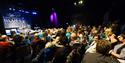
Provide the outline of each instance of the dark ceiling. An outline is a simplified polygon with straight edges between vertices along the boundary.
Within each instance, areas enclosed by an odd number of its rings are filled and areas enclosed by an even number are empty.
[[[111,20],[115,20],[120,19],[122,21],[124,20],[125,12],[125,4],[124,0],[84,0],[84,5],[82,6],[76,6],[75,7],[74,2],[80,1],[78,0],[4,0],[0,2],[0,8],[2,9],[9,6],[15,6],[21,8],[32,10],[36,10],[39,11],[39,16],[35,19],[39,22],[36,23],[49,23],[47,22],[41,22],[38,20],[47,21],[49,20],[49,16],[52,9],[53,7],[56,10],[59,16],[59,19],[61,23],[64,23],[69,21],[70,22],[72,17],[76,16],[77,15],[83,16],[80,18],[84,18],[85,21],[93,23],[97,23],[95,22],[101,23],[103,20],[104,14],[107,12],[111,13],[110,14],[110,18]]]

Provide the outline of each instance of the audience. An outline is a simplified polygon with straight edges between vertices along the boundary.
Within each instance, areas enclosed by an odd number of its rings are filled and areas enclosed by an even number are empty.
[[[51,28],[40,30],[31,30],[26,33],[20,32],[20,34],[13,33],[12,36],[2,35],[0,33],[0,63],[117,63],[122,62],[120,63],[125,63],[125,41],[125,35],[124,33],[122,33],[118,35],[117,30],[118,29],[113,29],[116,27],[115,24],[110,25],[112,26],[100,26],[102,25],[96,26],[92,26],[82,25],[70,26],[66,28],[68,29],[58,28]],[[123,32],[123,30],[121,31]]]

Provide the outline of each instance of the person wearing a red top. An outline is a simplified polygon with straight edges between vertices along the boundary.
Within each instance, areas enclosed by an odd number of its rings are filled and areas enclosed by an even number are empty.
[[[0,63],[12,63],[12,59],[11,61],[12,57],[12,53],[11,55],[12,51],[12,45],[13,47],[12,43],[5,41],[3,40],[6,38],[0,37],[1,41],[0,39]]]

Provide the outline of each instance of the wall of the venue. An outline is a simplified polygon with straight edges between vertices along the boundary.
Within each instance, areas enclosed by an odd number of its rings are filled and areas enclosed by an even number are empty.
[[[0,15],[0,34],[5,34],[5,28],[4,27],[2,15]]]

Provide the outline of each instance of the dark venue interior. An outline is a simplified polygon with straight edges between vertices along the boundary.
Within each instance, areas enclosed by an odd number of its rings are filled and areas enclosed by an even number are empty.
[[[104,62],[105,63],[125,63],[125,10],[125,0],[0,0],[0,63],[100,63]]]
[[[50,13],[52,12],[52,8],[54,8],[56,11],[58,15],[59,23],[60,21],[60,26],[65,26],[65,22],[66,24],[67,22],[71,24],[72,24],[71,21],[73,21],[75,18],[78,22],[79,21],[83,23],[86,23],[91,25],[99,23],[97,24],[99,24],[103,22],[104,20],[104,16],[107,12],[109,16],[109,21],[112,21],[119,20],[120,23],[124,22],[124,17],[125,13],[124,11],[125,7],[124,9],[125,3],[124,5],[124,0],[118,0],[120,1],[114,0],[100,0],[102,1],[98,0],[84,0],[84,3],[82,5],[78,5],[78,3],[75,7],[74,2],[78,2],[80,0],[58,0],[60,1],[56,0],[26,0],[28,1],[22,0],[3,0],[5,1],[1,1],[1,8],[0,6],[1,10],[1,13],[4,13],[5,9],[7,11],[6,9],[10,7],[14,7],[22,9],[30,10],[34,10],[38,11],[38,15],[32,18],[33,19],[33,23],[36,23],[32,25],[34,26],[32,27],[37,26],[35,25],[42,27],[40,26],[49,27],[47,26],[45,25],[50,23],[49,20]],[[41,23],[45,23],[41,25],[40,25]],[[50,27],[52,26],[48,26]]]

